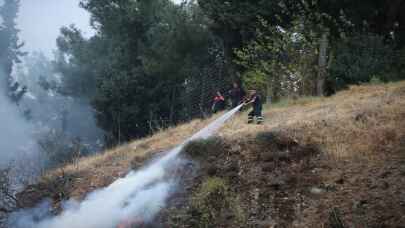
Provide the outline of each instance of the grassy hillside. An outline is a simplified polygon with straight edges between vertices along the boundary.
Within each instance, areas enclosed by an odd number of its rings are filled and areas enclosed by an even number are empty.
[[[355,86],[330,98],[307,98],[287,101],[265,108],[265,125],[247,125],[245,112],[228,122],[215,139],[190,144],[185,150],[185,155],[198,162],[200,166],[196,177],[184,180],[184,184],[190,186],[184,194],[171,199],[170,207],[162,213],[159,219],[176,227],[353,227],[393,227],[405,224],[405,197],[403,189],[405,183],[405,82],[379,85]],[[18,196],[23,206],[30,208],[44,198],[52,198],[57,209],[60,202],[71,197],[81,199],[89,192],[109,184],[132,169],[137,169],[149,159],[181,142],[215,118],[199,120],[160,132],[151,137],[136,141],[96,156],[81,159],[75,163],[49,173],[37,185],[29,187]]]

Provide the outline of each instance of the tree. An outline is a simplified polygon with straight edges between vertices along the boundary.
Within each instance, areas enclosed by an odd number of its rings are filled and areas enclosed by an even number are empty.
[[[256,28],[259,23],[260,25],[260,17],[273,25],[277,25],[285,27],[289,27],[290,18],[297,5],[296,1],[268,0],[251,1],[249,0],[232,0],[228,1],[212,0],[198,0],[199,5],[207,16],[211,19],[210,28],[216,35],[222,38],[225,54],[225,58],[230,77],[235,77],[237,70],[241,70],[234,65],[233,61],[235,58],[234,50],[242,47],[255,39]]]
[[[107,53],[108,53],[106,41],[102,38],[98,36],[94,36],[90,40],[86,40],[82,35],[80,30],[73,25],[61,28],[61,33],[57,40],[58,52],[56,52],[56,56],[55,67],[56,71],[62,75],[62,81],[61,85],[58,89],[58,92],[65,95],[90,99],[95,95],[96,87],[96,78],[108,64]]]
[[[119,142],[146,135],[157,129],[169,126],[196,116],[208,106],[213,90],[224,87],[224,73],[222,48],[220,43],[208,29],[206,17],[197,5],[191,2],[178,5],[168,0],[136,1],[104,1],[86,0],[81,3],[82,7],[90,12],[92,24],[97,34],[89,39],[84,39],[79,30],[72,26],[61,30],[61,35],[58,40],[59,54],[56,67],[62,76],[61,92],[74,96],[90,98],[97,113],[98,124],[109,134],[111,142]],[[199,102],[191,101],[190,97],[198,97]]]
[[[212,22],[209,27],[224,41],[227,62],[236,60],[237,67],[227,65],[237,70],[243,75],[248,75],[250,83],[254,74],[260,80],[262,73],[269,74],[262,69],[267,68],[273,71],[271,86],[273,90],[279,88],[278,83],[272,80],[280,81],[277,72],[289,71],[290,78],[302,77],[293,73],[290,68],[294,66],[302,68],[303,64],[291,64],[296,60],[309,60],[309,71],[317,75],[317,77],[312,77],[312,81],[301,80],[300,84],[310,85],[314,88],[310,94],[329,94],[336,89],[336,84],[330,78],[330,67],[334,60],[334,56],[339,54],[338,46],[346,40],[360,32],[383,37],[385,44],[393,44],[398,48],[403,47],[405,18],[401,13],[405,7],[405,1],[385,1],[381,0],[365,1],[337,1],[333,0],[321,1],[279,1],[275,0],[267,1],[233,1],[199,0],[200,6]],[[310,58],[293,58],[300,53],[294,54],[282,49],[277,51],[284,56],[288,56],[287,60],[290,64],[286,64],[285,58],[279,60],[274,54],[274,50],[266,50],[265,46],[273,46],[280,38],[280,33],[276,32],[272,28],[281,28],[291,35],[290,31],[295,31],[297,24],[303,28],[297,34],[317,48],[311,51]],[[266,62],[268,66],[249,66],[240,62],[240,54],[254,58],[257,64]],[[263,44],[264,38],[256,29],[261,27],[261,21],[265,21],[271,27],[267,33],[267,45]],[[288,38],[284,44],[290,43],[290,47],[294,47],[292,39]],[[316,52],[318,61],[313,61]],[[235,49],[245,51],[234,53]],[[250,48],[250,53],[245,52]],[[301,69],[300,73],[307,70]],[[272,64],[268,63],[271,58]],[[257,67],[261,69],[251,69]]]
[[[24,94],[28,88],[20,86],[20,84],[12,79],[12,72],[14,64],[20,62],[20,57],[26,54],[20,50],[24,44],[19,41],[18,35],[19,31],[16,27],[16,19],[18,14],[19,4],[19,0],[5,0],[3,5],[0,8],[0,16],[2,19],[3,23],[0,27],[0,75],[2,78],[0,85],[4,88],[2,88],[10,98],[10,99],[16,103],[18,103]]]
[[[330,65],[329,76],[327,79],[337,90],[347,88],[347,85],[365,83],[370,82],[371,79],[377,79],[384,82],[396,80],[405,77],[396,71],[402,68],[395,63],[402,61],[398,57],[394,48],[395,45],[384,42],[384,37],[374,34],[367,33],[365,34],[359,33],[340,41],[336,46],[339,51],[334,54],[334,59]]]
[[[256,38],[249,43],[244,47],[235,51],[238,58],[234,61],[248,70],[243,74],[243,79],[246,85],[258,89],[263,93],[270,97],[272,101],[276,101],[282,97],[296,95],[313,95],[316,90],[314,75],[317,69],[315,61],[317,54],[317,39],[313,38],[316,34],[304,24],[305,15],[299,15],[292,21],[290,28],[284,28],[280,26],[271,24],[261,18],[261,24],[257,27]]]

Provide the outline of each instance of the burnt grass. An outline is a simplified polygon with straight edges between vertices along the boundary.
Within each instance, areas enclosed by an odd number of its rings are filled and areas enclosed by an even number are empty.
[[[405,227],[405,123],[404,94],[405,82],[395,84],[374,86],[356,86],[333,97],[269,110],[265,114],[268,122],[261,126],[247,125],[238,120],[222,132],[223,138],[219,137],[193,142],[186,146],[182,154],[189,163],[173,168],[174,175],[179,178],[179,187],[153,224],[138,224],[133,227],[163,227],[172,228],[181,227],[321,227],[332,228],[355,227]],[[207,122],[197,121],[141,141],[110,151],[99,157],[81,160],[78,170],[68,166],[63,169],[68,172],[55,172],[42,178],[38,184],[28,187],[17,196],[21,208],[31,208],[45,199],[51,199],[56,213],[60,212],[60,202],[70,198],[80,200],[90,192],[108,185],[131,170],[137,170],[156,155],[161,155],[165,149],[174,147],[197,128],[205,126]]]
[[[324,227],[333,228],[356,227],[402,227],[405,222],[405,193],[402,189],[405,185],[405,140],[400,144],[397,149],[386,155],[377,163],[356,159],[331,162],[316,144],[301,141],[288,131],[261,132],[256,135],[230,139],[217,137],[192,142],[185,147],[182,154],[187,162],[173,170],[179,178],[179,188],[169,200],[168,205],[157,217],[153,224],[136,224],[135,228],[212,227]],[[46,198],[51,199],[54,204],[54,213],[60,212],[60,202],[69,198],[76,179],[82,174],[73,175],[67,174],[41,184],[30,186],[18,196],[22,205],[27,208],[33,207]],[[131,162],[132,168],[136,170],[149,159],[139,157]],[[106,187],[113,180],[105,180]]]
[[[182,186],[187,186],[184,192],[170,199],[169,208],[160,216],[161,222],[171,227],[290,227],[297,216],[306,199],[310,193],[310,189],[321,184],[318,175],[312,172],[317,163],[319,151],[314,145],[302,145],[298,142],[277,132],[260,133],[256,138],[241,140],[228,140],[221,138],[214,138],[193,142],[185,147],[184,153],[196,163],[194,168],[198,170],[194,177],[184,177]]]
[[[360,160],[334,163],[325,158],[320,149],[315,144],[303,144],[289,136],[288,132],[262,132],[253,138],[235,139],[214,138],[190,143],[184,150],[185,156],[194,161],[183,174],[181,184],[185,188],[170,199],[168,207],[160,214],[157,222],[162,225],[156,227],[260,227],[266,228],[275,227],[328,227],[333,228],[356,227],[404,227],[405,195],[403,189],[405,185],[405,157],[401,149],[377,163],[370,163]]]

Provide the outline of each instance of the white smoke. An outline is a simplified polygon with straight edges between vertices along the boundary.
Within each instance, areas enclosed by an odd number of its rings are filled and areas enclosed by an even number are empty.
[[[163,167],[151,166],[137,173],[131,173],[124,178],[118,180],[106,188],[92,193],[81,203],[70,202],[68,208],[59,216],[39,222],[29,221],[30,214],[28,218],[20,217],[16,225],[17,227],[32,228],[69,228],[73,227],[78,228],[109,228],[114,227],[120,222],[134,218],[142,218],[144,221],[152,219],[155,214],[163,207],[172,186],[166,182],[158,183],[165,176]]]
[[[1,127],[0,136],[0,169],[10,165],[11,162],[19,159],[25,156],[25,158],[35,156],[37,152],[37,146],[33,136],[34,132],[34,127],[26,120],[24,118],[19,109],[17,105],[10,102],[6,96],[7,92],[1,90],[5,88],[5,86],[0,85],[0,123]],[[4,78],[4,75],[0,73],[0,78]]]
[[[10,224],[12,227],[25,228],[114,228],[123,221],[131,221],[136,220],[144,222],[151,222],[163,207],[164,208],[168,198],[175,191],[177,182],[176,177],[173,173],[173,168],[183,165],[178,155],[184,146],[192,140],[209,138],[216,131],[242,107],[240,106],[225,114],[178,146],[170,151],[163,157],[153,162],[148,166],[136,172],[131,172],[126,177],[116,181],[106,188],[91,193],[83,202],[79,203],[72,201],[66,204],[68,205],[60,215],[50,218],[46,218],[44,210],[50,210],[47,206],[42,205],[36,209],[17,212],[12,217]],[[40,214],[44,218],[37,221]]]

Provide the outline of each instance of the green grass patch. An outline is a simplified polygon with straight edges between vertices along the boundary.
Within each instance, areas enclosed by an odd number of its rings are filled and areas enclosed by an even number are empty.
[[[224,151],[226,146],[226,145],[223,139],[219,137],[213,137],[203,140],[196,140],[189,143],[184,147],[183,152],[184,152],[194,158],[197,158],[206,157],[212,154],[213,153],[220,153]]]
[[[195,222],[194,227],[204,228],[213,227],[220,227],[224,225],[235,227],[242,227],[246,220],[239,198],[235,194],[231,192],[225,180],[217,177],[211,177],[206,179],[195,193],[192,199],[192,208]]]

